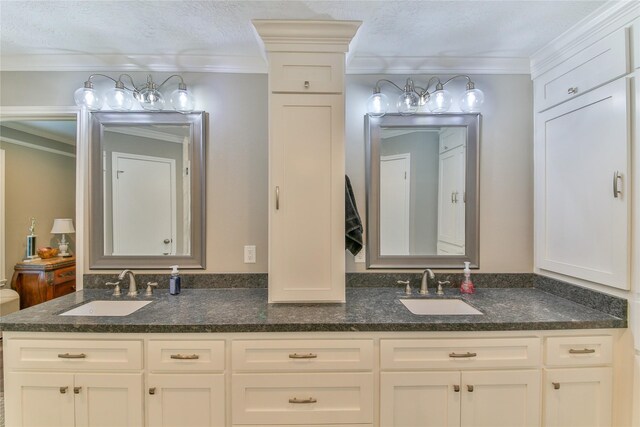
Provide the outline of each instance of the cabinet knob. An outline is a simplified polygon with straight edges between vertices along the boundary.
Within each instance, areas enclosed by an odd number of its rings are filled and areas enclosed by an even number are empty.
[[[473,392],[474,390],[474,386],[472,385],[467,385],[467,388],[468,392]]]
[[[556,390],[560,389],[560,383],[558,382],[552,382],[553,388]]]
[[[305,89],[307,89],[311,86],[310,85],[309,81],[304,81],[304,85]]]
[[[74,387],[74,394],[79,394],[82,388],[83,387]]]
[[[156,391],[156,388],[155,387],[151,387],[150,389],[149,387],[149,394],[151,395],[155,395]]]
[[[66,394],[66,393],[68,389],[68,387],[66,386],[64,387],[60,387],[59,390],[60,394]]]
[[[460,392],[460,386],[458,385],[453,385],[453,388],[454,392]]]

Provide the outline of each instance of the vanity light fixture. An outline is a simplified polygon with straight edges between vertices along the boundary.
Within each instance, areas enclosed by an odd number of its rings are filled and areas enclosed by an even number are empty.
[[[107,75],[101,74],[91,74],[82,87],[76,90],[74,94],[75,104],[93,111],[101,110],[105,101],[111,110],[120,111],[132,110],[135,98],[144,110],[155,111],[163,110],[165,103],[164,96],[160,91],[167,82],[174,77],[179,78],[178,88],[172,93],[169,99],[174,110],[183,113],[194,111],[194,97],[189,93],[182,77],[177,74],[172,75],[167,78],[159,85],[154,82],[151,75],[147,75],[147,81],[142,85],[136,85],[129,74],[121,74],[117,80]],[[109,89],[103,96],[94,89],[93,79],[99,76],[112,80],[116,87]],[[131,88],[124,85],[123,78],[128,78]]]
[[[476,88],[470,77],[466,75],[456,75],[443,82],[437,77],[432,77],[428,82],[426,88],[415,86],[411,78],[407,78],[404,89],[387,79],[381,79],[377,81],[372,94],[367,101],[367,112],[370,117],[382,117],[388,112],[389,106],[388,97],[381,92],[381,83],[388,83],[402,92],[396,103],[398,113],[402,115],[411,115],[417,112],[420,107],[426,104],[428,109],[434,113],[445,113],[449,110],[453,102],[453,96],[445,87],[448,83],[457,78],[467,78],[466,91],[460,96],[458,104],[461,111],[465,113],[478,113],[484,101],[484,95],[482,91]],[[433,92],[428,91],[435,84]]]

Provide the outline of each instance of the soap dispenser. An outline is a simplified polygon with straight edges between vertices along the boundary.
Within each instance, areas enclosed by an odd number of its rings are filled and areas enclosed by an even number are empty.
[[[169,285],[171,295],[176,295],[180,293],[181,289],[181,278],[179,274],[178,267],[178,265],[173,265],[175,266],[171,266],[172,270],[170,280],[170,287]]]
[[[464,275],[464,278],[460,288],[460,293],[472,294],[476,291],[472,282],[471,277],[470,262],[464,262],[465,266],[463,271]]]

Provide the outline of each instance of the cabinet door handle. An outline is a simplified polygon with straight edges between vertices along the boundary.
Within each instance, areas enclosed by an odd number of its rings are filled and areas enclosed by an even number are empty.
[[[154,387],[150,387],[148,391],[150,395],[155,395],[156,392],[156,388]]]
[[[560,389],[560,383],[558,382],[552,382],[553,388],[556,390]]]
[[[66,386],[62,387],[60,387],[59,390],[60,394],[66,394],[66,393],[68,389],[68,387]]]
[[[618,198],[621,194],[622,196],[622,191],[620,190],[618,185],[622,178],[621,173],[620,175],[619,171],[615,171],[613,175],[613,194],[614,198]]]
[[[64,273],[63,273],[59,275],[59,278],[65,278],[75,276],[75,271],[69,271]]]
[[[451,195],[451,203],[454,203],[454,192],[452,192]]]
[[[171,359],[186,360],[194,360],[199,359],[199,355],[197,354],[186,355],[180,354],[173,354],[169,356]]]
[[[58,354],[57,356],[58,358],[69,359],[82,359],[86,358],[86,354],[82,353],[76,354],[65,353],[63,354]]]
[[[578,93],[578,87],[571,87],[567,89],[567,93],[570,95]]]
[[[276,210],[279,210],[279,186],[276,186],[275,193],[276,200],[275,201],[276,206]]]
[[[596,350],[594,349],[586,349],[588,348],[580,349],[574,349],[573,348],[569,349],[569,351],[570,354],[590,354],[595,353]]]
[[[453,388],[454,392],[460,392],[460,386],[458,385],[453,385]]]
[[[82,388],[83,387],[74,387],[74,394],[79,394]]]
[[[289,354],[289,358],[292,359],[310,359],[317,358],[317,354],[311,353],[304,354],[292,353],[294,354]]]
[[[473,392],[474,390],[474,386],[472,385],[467,385],[467,388],[468,392]]]
[[[308,81],[304,81],[304,85],[305,89],[308,89],[310,86],[310,82]]]
[[[463,354],[453,352],[449,354],[449,357],[454,358],[467,358],[476,357],[477,355],[477,353],[473,352],[467,352]]]
[[[311,397],[306,399],[291,398],[289,399],[289,403],[298,404],[305,404],[316,403],[317,401],[317,399]]]

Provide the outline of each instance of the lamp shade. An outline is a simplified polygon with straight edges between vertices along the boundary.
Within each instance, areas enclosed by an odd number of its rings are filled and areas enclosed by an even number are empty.
[[[53,234],[63,234],[76,233],[73,225],[72,219],[54,219],[54,223],[51,232]]]

